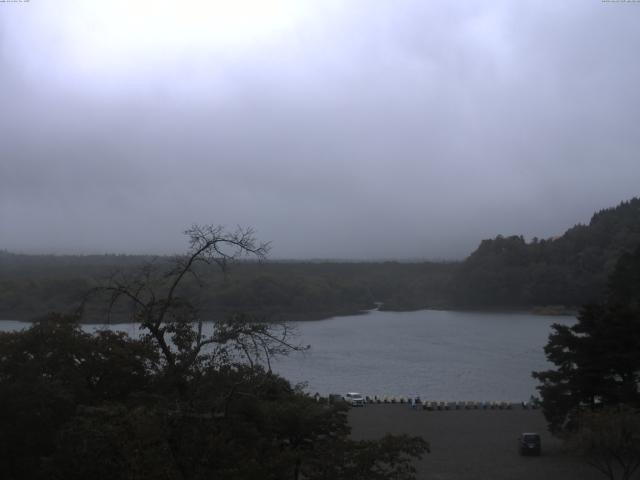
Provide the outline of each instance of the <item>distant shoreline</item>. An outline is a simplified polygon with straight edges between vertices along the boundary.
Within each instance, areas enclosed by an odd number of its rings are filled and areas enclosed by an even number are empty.
[[[348,316],[364,315],[371,311],[378,310],[384,312],[397,313],[427,311],[443,311],[474,312],[502,314],[515,314],[545,316],[574,317],[578,314],[578,310],[561,306],[532,307],[528,309],[508,308],[471,308],[449,307],[426,307],[414,309],[385,309],[383,305],[379,307],[369,309],[339,310],[323,312],[291,313],[282,314],[277,316],[263,316],[263,321],[278,323],[287,322],[309,322],[327,320],[332,318]],[[96,319],[88,319],[79,323],[89,325],[118,324],[134,323],[129,319],[118,319],[107,322]],[[12,318],[0,318],[0,322],[14,321],[27,324],[45,316],[27,318],[16,315],[5,315]],[[205,323],[216,321],[233,312],[219,313],[211,315],[209,320],[204,320]],[[258,320],[261,316],[255,315]]]

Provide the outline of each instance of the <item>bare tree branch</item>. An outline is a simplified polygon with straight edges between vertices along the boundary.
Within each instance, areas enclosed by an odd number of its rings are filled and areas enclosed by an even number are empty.
[[[108,294],[108,319],[122,301],[130,302],[132,320],[140,323],[140,327],[152,341],[157,344],[167,365],[175,372],[186,372],[204,362],[228,362],[234,349],[242,352],[245,360],[253,368],[263,359],[271,372],[271,356],[304,348],[289,342],[290,330],[286,325],[275,326],[267,323],[257,322],[245,316],[236,316],[214,323],[211,335],[203,335],[203,322],[197,307],[180,295],[186,277],[192,277],[200,289],[206,285],[197,268],[216,266],[225,274],[230,263],[242,257],[252,257],[263,262],[270,249],[269,243],[257,243],[253,229],[238,227],[234,232],[227,232],[222,226],[204,225],[192,225],[185,233],[189,242],[187,254],[173,258],[172,265],[158,259],[148,262],[132,274],[117,272],[109,278],[105,285],[94,289],[91,295]]]

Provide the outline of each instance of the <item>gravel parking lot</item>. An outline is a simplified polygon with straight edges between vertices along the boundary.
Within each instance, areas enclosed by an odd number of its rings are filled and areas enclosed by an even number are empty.
[[[519,408],[508,410],[459,410],[437,411],[413,410],[407,405],[388,405],[370,404],[362,408],[351,408],[349,416],[353,437],[357,439],[378,438],[386,433],[420,435],[430,442],[432,451],[417,463],[418,479],[453,480],[484,479],[587,480],[605,478],[582,460],[563,451],[561,443],[547,432],[544,418],[540,410],[526,410]],[[524,457],[519,455],[517,449],[517,438],[521,432],[538,432],[542,439],[542,455],[538,457]]]

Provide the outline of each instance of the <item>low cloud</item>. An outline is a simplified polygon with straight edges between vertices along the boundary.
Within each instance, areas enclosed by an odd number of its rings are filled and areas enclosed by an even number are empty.
[[[132,37],[117,37],[117,16],[92,34],[87,11],[74,2],[41,2],[0,5],[0,247],[14,251],[72,253],[105,252],[171,253],[185,249],[180,232],[194,222],[255,226],[261,239],[273,241],[275,257],[318,258],[459,258],[469,253],[481,239],[501,233],[543,237],[560,233],[575,223],[588,221],[592,212],[638,194],[640,136],[637,49],[640,6],[577,2],[366,2],[308,2],[303,10],[292,2],[276,2],[270,27],[260,29],[240,14],[226,13],[246,31],[210,37],[168,31],[166,40],[135,43],[156,30],[134,15],[122,19]],[[42,20],[55,9],[52,22]]]

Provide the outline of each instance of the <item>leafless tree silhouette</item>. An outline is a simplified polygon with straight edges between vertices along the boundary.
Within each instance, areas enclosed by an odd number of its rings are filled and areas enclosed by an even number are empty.
[[[208,268],[217,268],[226,274],[229,266],[233,261],[244,257],[265,260],[270,248],[269,243],[258,243],[252,229],[239,227],[231,233],[221,226],[194,225],[184,232],[189,238],[189,248],[186,254],[173,258],[169,263],[156,260],[150,261],[132,273],[118,272],[111,276],[105,283],[90,292],[84,305],[98,294],[107,295],[110,314],[121,302],[130,305],[130,320],[139,324],[145,338],[150,342],[154,342],[161,352],[165,370],[179,378],[195,374],[202,366],[228,365],[240,357],[251,366],[264,362],[267,369],[271,371],[271,357],[275,355],[303,348],[290,342],[292,335],[291,329],[285,324],[260,321],[246,315],[236,314],[212,323],[212,331],[205,333],[203,329],[203,319],[197,306],[183,294],[182,288],[186,278],[193,277],[200,288],[205,288],[205,283],[199,273]]]

